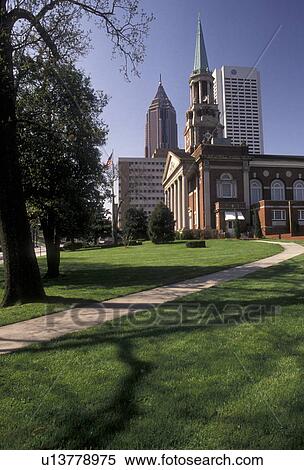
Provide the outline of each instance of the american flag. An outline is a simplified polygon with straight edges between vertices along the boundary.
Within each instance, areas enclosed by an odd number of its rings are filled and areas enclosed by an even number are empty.
[[[107,162],[106,163],[106,167],[109,169],[113,164],[113,150],[112,152],[108,158]]]

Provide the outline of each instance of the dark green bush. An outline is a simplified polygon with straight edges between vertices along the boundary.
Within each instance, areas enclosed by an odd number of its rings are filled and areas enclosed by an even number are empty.
[[[206,248],[206,242],[203,240],[194,240],[186,243],[186,247],[189,248]]]
[[[141,238],[147,239],[147,231],[148,227],[147,222],[147,216],[143,209],[140,209],[132,207],[126,211],[123,227],[123,237],[127,242],[126,244],[130,245],[129,240],[135,241]]]
[[[193,235],[193,230],[185,228],[184,228],[181,233],[181,240],[192,240],[194,238]]]
[[[150,217],[149,224],[149,236],[151,241],[156,244],[167,243],[174,241],[175,237],[175,226],[174,217],[172,213],[163,203],[159,203],[155,208],[152,213]]]
[[[128,246],[139,246],[143,244],[142,241],[135,240],[131,240],[130,242],[129,240]]]
[[[81,242],[73,242],[69,241],[69,242],[64,243],[63,250],[66,251],[73,251],[84,248],[87,246],[85,243]]]

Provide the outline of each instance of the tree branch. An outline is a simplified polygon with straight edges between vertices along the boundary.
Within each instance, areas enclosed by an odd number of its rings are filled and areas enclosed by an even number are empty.
[[[60,56],[57,48],[46,29],[42,25],[38,16],[42,13],[40,12],[36,17],[30,12],[22,8],[18,8],[11,11],[10,13],[11,27],[19,20],[23,19],[28,21],[36,30],[43,40],[52,53],[53,57],[57,60],[59,60]],[[57,4],[59,0],[52,2]]]

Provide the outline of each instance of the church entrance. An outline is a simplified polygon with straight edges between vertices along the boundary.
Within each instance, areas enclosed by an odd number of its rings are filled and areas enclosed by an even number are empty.
[[[234,221],[232,220],[228,220],[230,221],[226,221],[226,233],[227,233],[231,236],[235,235],[234,234]]]

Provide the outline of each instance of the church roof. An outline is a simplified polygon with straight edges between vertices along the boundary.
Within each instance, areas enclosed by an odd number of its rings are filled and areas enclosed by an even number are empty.
[[[198,74],[204,72],[209,72],[209,68],[207,55],[206,50],[203,33],[201,24],[200,15],[198,18],[198,22],[196,39],[196,43],[195,56],[193,73]]]

